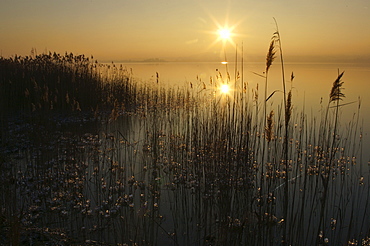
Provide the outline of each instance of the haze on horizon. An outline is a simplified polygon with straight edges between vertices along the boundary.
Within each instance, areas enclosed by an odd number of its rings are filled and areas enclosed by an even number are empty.
[[[254,1],[248,0],[221,1],[217,0],[192,0],[184,1],[160,0],[156,1],[148,0],[135,1],[131,0],[110,0],[106,1],[90,0],[73,1],[69,0],[59,1],[39,0],[35,1],[19,0],[1,0],[0,5],[0,47],[1,51],[0,56],[7,57],[15,55],[29,55],[32,48],[36,49],[37,53],[49,52],[83,54],[88,56],[92,55],[100,61],[140,60],[154,58],[169,60],[204,60],[222,59],[224,49],[228,53],[235,53],[235,43],[240,48],[243,43],[244,57],[265,57],[271,37],[275,30],[274,17],[278,21],[285,56],[301,60],[311,60],[315,58],[365,60],[370,62],[370,0],[314,0],[308,1],[298,0],[283,0],[279,1],[269,0]],[[232,42],[217,40],[217,30],[222,27],[232,28]]]

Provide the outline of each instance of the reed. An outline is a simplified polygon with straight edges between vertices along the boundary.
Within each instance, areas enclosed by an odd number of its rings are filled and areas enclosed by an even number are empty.
[[[129,70],[115,64],[103,65],[70,55],[61,56],[49,54],[45,57],[3,59],[0,64],[11,67],[1,81],[12,95],[26,93],[13,105],[16,110],[32,111],[32,102],[37,110],[32,120],[7,121],[8,137],[2,148],[1,168],[7,171],[1,173],[0,231],[8,233],[12,224],[15,231],[0,239],[1,244],[23,235],[26,229],[33,232],[26,237],[28,242],[42,236],[48,241],[67,244],[152,245],[272,245],[288,244],[296,245],[368,243],[370,226],[367,220],[369,209],[369,173],[365,173],[358,157],[361,147],[359,110],[345,128],[339,112],[346,104],[338,104],[343,98],[343,73],[338,75],[329,94],[328,104],[323,107],[322,114],[317,118],[296,110],[292,90],[286,91],[284,74],[282,74],[284,101],[273,106],[266,102],[275,102],[274,92],[268,96],[268,75],[277,52],[284,72],[280,34],[278,30],[267,51],[263,98],[259,96],[259,88],[249,88],[245,80],[243,60],[236,51],[234,79],[226,70],[226,76],[220,71],[209,81],[192,81],[189,87],[165,88],[157,75],[154,83],[135,83]],[[74,112],[63,117],[54,116],[63,126],[56,125],[50,118],[35,119],[39,110]],[[44,62],[45,68],[38,73],[65,82],[57,83],[58,95],[54,84],[41,77],[33,77]],[[86,108],[97,115],[81,125],[80,118]],[[219,93],[219,83],[233,86],[231,94]],[[67,77],[76,83],[78,90],[69,88]],[[86,82],[93,85],[86,95],[82,91]],[[19,90],[6,81],[10,78],[18,82]],[[59,98],[50,110],[50,101],[56,94]],[[6,107],[14,102],[8,96],[2,106]],[[25,80],[17,77],[19,69],[24,70]],[[16,215],[20,224],[12,223],[11,214]],[[11,196],[6,195],[9,187],[14,191]]]
[[[0,74],[1,96],[1,112],[12,112],[16,111],[26,113],[33,111],[48,111],[52,110],[57,111],[90,111],[103,106],[110,107],[114,106],[115,99],[128,106],[132,106],[135,96],[134,87],[129,72],[121,66],[118,68],[113,64],[109,65],[99,64],[82,55],[75,55],[72,53],[62,55],[54,53],[21,57],[16,55],[10,58],[0,58],[0,66],[1,70]]]

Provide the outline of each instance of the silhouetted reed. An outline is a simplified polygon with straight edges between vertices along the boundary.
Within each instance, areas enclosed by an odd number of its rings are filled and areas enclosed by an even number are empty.
[[[243,78],[243,59],[235,58],[235,77],[226,72],[226,76],[220,71],[208,81],[194,81],[186,88],[167,88],[161,85],[158,74],[154,82],[135,83],[129,71],[121,66],[92,63],[82,56],[49,54],[31,58],[2,58],[1,65],[12,67],[3,76],[2,83],[11,95],[22,95],[12,107],[18,110],[50,110],[51,98],[57,97],[52,109],[67,110],[96,111],[99,121],[88,120],[91,124],[75,122],[75,114],[68,115],[60,125],[49,125],[47,121],[16,121],[8,124],[9,136],[1,150],[1,181],[0,230],[5,236],[0,242],[18,242],[26,229],[31,233],[24,240],[29,244],[36,237],[67,244],[152,245],[333,245],[360,243],[367,246],[369,238],[369,177],[362,169],[364,165],[359,157],[361,146],[361,134],[359,120],[360,106],[356,115],[344,129],[339,112],[345,106],[338,103],[344,98],[342,72],[335,80],[328,98],[328,104],[322,107],[321,115],[311,118],[295,109],[292,91],[286,91],[284,76],[281,89],[268,94],[268,71],[272,68],[277,44],[284,75],[280,36],[278,29],[268,49],[264,76],[265,96],[259,96],[259,88],[249,88]],[[283,92],[283,102],[272,105],[277,93]],[[218,89],[224,84],[232,86],[231,92],[223,93]],[[13,101],[8,95],[2,106],[12,105]],[[108,108],[107,117],[101,117],[99,112]],[[18,90],[8,80],[17,81]],[[81,93],[88,84],[87,94]],[[49,78],[61,83],[49,83]]]
[[[14,111],[26,113],[33,111],[79,111],[83,110],[88,111],[94,110],[98,107],[113,106],[116,100],[128,106],[132,106],[135,96],[134,86],[130,76],[130,72],[121,66],[118,69],[114,64],[110,65],[101,64],[92,61],[83,55],[73,55],[73,53],[62,55],[54,53],[21,57],[16,55],[10,58],[6,58],[0,57],[0,65],[1,107],[2,112],[14,112]]]

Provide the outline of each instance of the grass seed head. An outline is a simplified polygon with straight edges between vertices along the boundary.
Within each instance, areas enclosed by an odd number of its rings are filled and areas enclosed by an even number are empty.
[[[286,112],[286,120],[288,123],[291,117],[292,111],[292,94],[290,90],[288,93],[287,99]]]
[[[266,73],[267,73],[272,64],[273,60],[274,62],[276,52],[275,49],[275,45],[274,47],[275,42],[273,39],[270,44],[266,59]]]
[[[341,80],[342,77],[344,73],[343,71],[341,74],[339,74],[337,78],[334,82],[331,90],[330,95],[329,103],[336,101],[338,101],[342,100],[345,96],[342,92],[343,87],[342,87],[344,82],[342,81]]]
[[[267,117],[267,124],[265,130],[266,138],[269,143],[274,137],[274,132],[273,130],[274,122],[273,120],[274,112],[273,109]]]

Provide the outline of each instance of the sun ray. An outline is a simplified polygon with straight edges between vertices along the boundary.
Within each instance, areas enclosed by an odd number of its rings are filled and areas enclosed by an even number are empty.
[[[235,48],[237,46],[235,41],[234,40],[234,39],[239,38],[245,36],[237,32],[237,27],[242,23],[244,19],[239,20],[235,22],[236,23],[232,25],[228,23],[230,23],[228,14],[227,14],[225,19],[223,22],[225,24],[221,24],[222,22],[218,21],[213,15],[208,12],[210,11],[206,11],[209,17],[212,21],[214,25],[213,31],[209,30],[203,32],[209,34],[215,37],[215,39],[208,46],[205,51],[209,50],[213,47],[220,43],[222,45],[219,54],[220,52],[220,57],[224,56],[225,50],[228,44]]]

